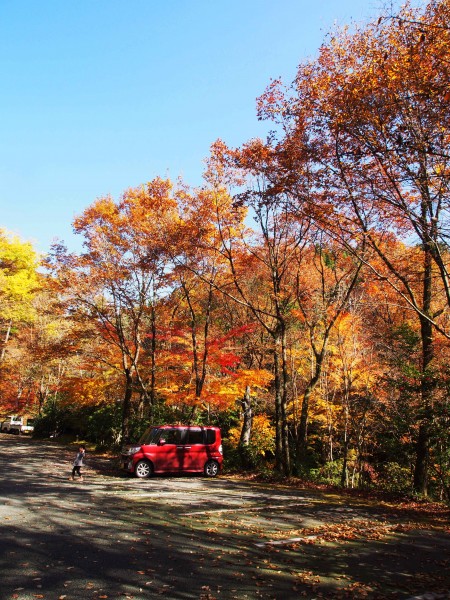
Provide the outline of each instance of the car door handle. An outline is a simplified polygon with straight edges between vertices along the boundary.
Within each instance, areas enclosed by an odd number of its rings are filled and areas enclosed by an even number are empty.
[[[177,446],[177,449],[191,449],[191,446],[187,446],[181,445],[182,446]]]

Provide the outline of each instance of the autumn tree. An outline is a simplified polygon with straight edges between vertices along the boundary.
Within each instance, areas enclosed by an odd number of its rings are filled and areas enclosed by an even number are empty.
[[[346,268],[336,267],[346,260],[339,260],[331,248],[326,248],[325,234],[315,225],[315,212],[320,208],[312,200],[312,195],[301,209],[294,208],[295,183],[299,177],[303,178],[305,191],[310,181],[309,164],[311,149],[303,134],[299,134],[300,143],[296,145],[292,140],[279,142],[254,140],[235,150],[229,150],[219,141],[214,145],[210,163],[209,180],[217,185],[225,182],[232,186],[235,205],[247,207],[255,223],[253,238],[248,231],[240,230],[241,253],[236,252],[236,236],[223,238],[222,252],[229,262],[233,280],[240,301],[249,307],[254,316],[272,337],[277,434],[276,439],[278,467],[288,474],[291,468],[291,459],[289,455],[287,406],[291,392],[289,367],[287,355],[288,331],[294,323],[293,310],[299,308],[297,312],[307,329],[314,358],[313,373],[304,391],[300,420],[296,427],[297,449],[297,462],[305,462],[306,452],[309,398],[319,379],[329,336],[336,320],[348,301],[358,277],[362,261],[350,259],[347,252]],[[247,262],[264,282],[258,297],[247,283],[255,279],[242,276],[239,255],[243,256],[241,263]],[[316,274],[317,287],[304,273]],[[307,261],[305,257],[313,258],[315,252],[317,261]]]
[[[249,210],[257,224],[253,233],[242,225],[238,228],[220,220],[222,203],[217,203],[218,226],[222,237],[221,255],[228,261],[233,287],[233,299],[247,306],[256,320],[266,331],[272,339],[276,433],[276,453],[277,469],[288,475],[291,471],[287,410],[288,398],[288,375],[287,346],[288,323],[295,296],[294,286],[295,278],[291,268],[295,262],[295,256],[306,242],[310,222],[307,216],[302,220],[292,218],[289,196],[283,188],[274,183],[272,173],[276,166],[276,156],[269,146],[255,139],[239,149],[229,150],[220,140],[213,145],[207,178],[219,198],[224,195],[226,183],[234,188],[233,204],[236,211]]]
[[[236,349],[240,348],[242,338],[256,328],[249,318],[234,324],[227,318],[230,313],[230,297],[224,292],[230,284],[228,264],[221,252],[222,236],[219,228],[226,223],[239,228],[242,218],[232,205],[232,199],[225,193],[221,196],[207,189],[190,190],[184,186],[177,193],[179,217],[172,253],[173,266],[170,277],[171,287],[170,302],[173,307],[172,323],[177,329],[179,360],[175,359],[176,350],[168,360],[173,374],[178,373],[182,377],[174,378],[173,383],[177,390],[176,399],[166,398],[169,403],[176,402],[190,408],[190,414],[185,418],[211,418],[235,405],[237,399],[249,398],[252,394],[244,391],[251,385],[253,393],[267,383],[267,372],[247,363]],[[222,200],[220,204],[220,226],[217,219],[217,198]]]
[[[380,384],[380,374],[374,349],[369,346],[370,339],[363,335],[363,327],[360,314],[349,312],[341,319],[334,333],[333,348],[328,375],[330,379],[335,399],[340,405],[341,452],[342,462],[341,485],[349,485],[349,458],[350,450],[354,451],[354,457],[351,474],[351,487],[355,486],[355,477],[363,475],[368,455],[367,448],[368,438],[372,437],[372,442],[376,430],[377,404],[380,400],[380,392],[377,388]],[[378,398],[374,395],[378,391]]]
[[[37,273],[38,255],[30,243],[24,242],[0,229],[0,324],[2,332],[2,338],[0,356],[0,363],[4,361],[6,349],[13,327],[20,323],[32,320],[34,315],[32,303],[33,294],[39,286]]]
[[[448,88],[448,63],[443,52],[443,43],[448,48],[449,30],[435,30],[433,35],[425,36],[416,26],[381,23],[345,39],[335,40],[330,48],[322,49],[322,64],[338,85],[339,93],[335,95],[332,105],[325,106],[325,117],[336,143],[335,163],[337,175],[348,200],[349,217],[382,260],[391,281],[406,303],[416,311],[421,327],[422,359],[421,409],[418,413],[420,424],[417,440],[417,456],[415,472],[415,489],[426,493],[433,397],[435,382],[431,374],[434,358],[433,325],[445,332],[445,324],[437,319],[446,308],[438,296],[445,290],[448,305],[448,284],[446,238],[449,190],[446,172],[449,153],[448,102],[442,102]],[[415,285],[400,269],[385,240],[391,229],[406,241],[416,238],[422,253],[422,264],[419,275],[421,283]],[[405,20],[434,21],[435,27],[442,23],[442,16],[434,4],[421,14],[406,7],[402,13]],[[440,286],[436,279],[433,263],[440,274]]]
[[[296,284],[296,296],[300,321],[308,339],[312,357],[310,368],[305,371],[310,373],[305,383],[297,432],[297,458],[300,464],[305,462],[307,454],[307,439],[310,398],[321,376],[331,334],[340,321],[340,317],[347,312],[349,304],[358,281],[362,265],[361,261],[356,260],[331,240],[327,241],[326,236],[322,233],[308,250],[306,258],[299,269]]]
[[[30,412],[34,412],[34,403],[33,386],[25,365],[27,356],[21,343],[21,334],[36,319],[36,311],[33,302],[34,297],[40,286],[40,279],[37,272],[39,261],[38,255],[30,243],[22,241],[17,237],[0,230],[0,368],[1,372],[0,385],[1,397],[0,404],[3,412],[20,412],[27,408]]]
[[[156,179],[146,185],[126,191],[118,203],[109,197],[101,198],[88,208],[74,222],[75,231],[84,236],[85,253],[79,255],[67,253],[64,248],[56,248],[50,263],[60,292],[67,300],[68,308],[94,328],[96,335],[116,352],[102,356],[106,363],[123,374],[124,382],[122,438],[126,441],[129,436],[133,393],[137,391],[143,395],[145,405],[150,409],[155,393],[154,365],[155,357],[155,296],[163,284],[167,257],[164,251],[175,202],[171,197],[171,183],[166,180]],[[151,374],[149,378],[141,372],[144,343],[150,337]]]
[[[22,329],[19,335],[20,349],[20,367],[18,371],[27,383],[29,390],[37,400],[38,411],[40,415],[44,406],[51,399],[55,400],[62,390],[62,384],[65,378],[75,366],[80,348],[76,328],[76,323],[65,314],[63,307],[58,301],[58,297],[53,294],[51,288],[47,287],[44,280],[42,288],[35,296],[33,300],[33,307],[35,311],[35,317],[32,322]]]
[[[420,424],[417,440],[415,479],[415,490],[426,492],[427,474],[434,380],[430,375],[434,358],[434,330],[448,336],[447,319],[449,301],[447,236],[449,212],[448,162],[449,154],[448,21],[449,2],[432,1],[423,9],[413,9],[407,3],[393,21],[386,12],[377,22],[351,32],[337,30],[321,48],[318,59],[300,65],[291,95],[286,95],[276,83],[270,86],[260,103],[260,117],[275,119],[280,126],[285,146],[294,143],[305,149],[305,134],[308,143],[314,195],[324,211],[315,213],[322,227],[337,237],[347,250],[356,254],[381,278],[394,287],[401,301],[415,311],[421,327],[422,365],[421,409],[417,414]],[[406,277],[389,249],[396,246],[389,242],[393,235],[408,244],[416,244],[422,255],[420,273]],[[311,197],[311,190],[305,191],[305,177],[299,177],[290,184],[300,206]],[[382,271],[376,269],[380,259],[383,266]]]
[[[186,400],[190,395],[192,408],[191,419],[201,402],[208,371],[209,351],[214,309],[217,305],[217,280],[223,268],[223,262],[215,251],[218,235],[211,218],[212,206],[210,194],[203,190],[191,191],[185,188],[179,190],[177,197],[178,203],[179,219],[176,236],[176,243],[171,247],[173,264],[171,279],[174,288],[173,299],[178,299],[177,308],[178,318],[182,318],[184,324],[189,324],[191,343],[191,362],[193,386],[186,390]]]

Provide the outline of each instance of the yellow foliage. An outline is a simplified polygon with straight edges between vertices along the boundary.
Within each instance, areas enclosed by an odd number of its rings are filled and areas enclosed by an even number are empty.
[[[275,448],[275,430],[267,415],[263,414],[254,416],[253,419],[252,430],[250,443],[253,448],[257,449],[258,453],[263,454],[267,451],[273,452]],[[236,427],[229,430],[229,441],[232,447],[237,448],[240,438],[241,432],[241,428]]]
[[[30,243],[20,241],[17,237],[8,234],[0,229],[0,319],[16,321],[28,321],[32,319],[34,314],[31,304],[33,293],[38,287],[37,267],[38,263],[38,256]]]

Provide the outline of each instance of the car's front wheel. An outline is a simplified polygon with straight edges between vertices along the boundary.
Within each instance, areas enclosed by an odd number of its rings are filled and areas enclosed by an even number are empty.
[[[136,465],[134,470],[136,477],[141,478],[147,478],[151,476],[153,472],[152,464],[145,460],[140,460]]]
[[[219,466],[218,462],[214,460],[209,460],[205,465],[204,470],[204,474],[208,477],[216,477],[219,472],[220,467]]]

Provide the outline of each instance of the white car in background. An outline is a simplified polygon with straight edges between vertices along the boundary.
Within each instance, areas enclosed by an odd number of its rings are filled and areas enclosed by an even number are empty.
[[[0,425],[0,430],[2,433],[23,434],[29,434],[33,433],[34,429],[33,423],[35,419],[29,418],[25,419],[20,416],[8,416],[6,420],[2,421]]]

